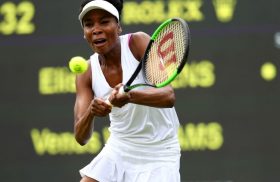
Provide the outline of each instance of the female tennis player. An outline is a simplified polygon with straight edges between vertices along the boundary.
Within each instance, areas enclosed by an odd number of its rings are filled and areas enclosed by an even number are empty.
[[[119,94],[120,87],[130,78],[143,56],[150,38],[146,33],[139,32],[121,35],[122,30],[120,20],[123,4],[123,0],[84,0],[81,4],[79,19],[84,32],[84,36],[94,53],[88,61],[89,69],[83,74],[77,75],[76,82],[76,100],[74,108],[74,131],[77,142],[84,146],[90,138],[93,130],[95,117],[104,117],[109,115],[110,121],[110,136],[102,150],[89,164],[81,169],[80,173],[82,177],[81,182],[180,182],[180,176],[179,170],[180,160],[180,148],[177,136],[177,132],[179,124],[178,118],[174,108],[175,98],[174,90],[169,86],[158,88],[139,87],[130,91],[125,94]],[[140,73],[134,83],[143,82],[143,74]],[[106,102],[107,97],[114,107]]]

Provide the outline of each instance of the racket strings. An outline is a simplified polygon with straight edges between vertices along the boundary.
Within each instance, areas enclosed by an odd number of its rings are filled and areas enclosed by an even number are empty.
[[[162,30],[154,41],[153,45],[152,45],[146,61],[145,69],[146,77],[147,81],[154,85],[156,85],[164,82],[172,77],[172,76],[177,69],[184,57],[186,40],[187,40],[186,34],[180,22],[176,21],[173,21]]]

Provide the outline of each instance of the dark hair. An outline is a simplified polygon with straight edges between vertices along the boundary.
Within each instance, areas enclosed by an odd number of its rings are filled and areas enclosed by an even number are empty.
[[[119,14],[119,18],[121,18],[122,11],[123,7],[123,0],[105,0],[110,3],[117,9]],[[79,13],[81,12],[84,6],[88,3],[92,1],[95,1],[93,0],[82,0],[81,3]]]

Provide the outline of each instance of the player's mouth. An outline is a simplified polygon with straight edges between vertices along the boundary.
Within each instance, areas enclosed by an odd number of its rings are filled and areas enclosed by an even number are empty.
[[[106,43],[106,39],[102,38],[98,39],[95,39],[93,42],[94,46],[98,47],[102,46]]]

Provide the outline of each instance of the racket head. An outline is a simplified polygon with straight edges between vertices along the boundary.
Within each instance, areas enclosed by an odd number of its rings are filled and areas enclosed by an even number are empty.
[[[146,84],[158,88],[163,87],[171,83],[182,70],[184,66],[188,59],[189,52],[190,46],[190,31],[187,22],[180,18],[170,18],[161,24],[153,34],[150,42],[147,47],[145,54],[142,61],[142,69],[144,73],[144,77]]]

